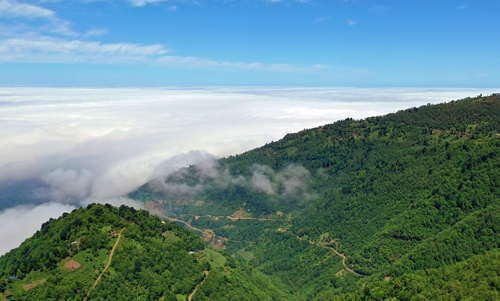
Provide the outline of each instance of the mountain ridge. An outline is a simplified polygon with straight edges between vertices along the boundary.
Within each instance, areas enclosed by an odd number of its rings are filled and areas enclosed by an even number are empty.
[[[320,243],[335,242],[335,249],[346,255],[346,264],[357,273],[367,276],[373,280],[458,263],[471,257],[500,247],[500,238],[496,233],[496,210],[500,195],[500,159],[497,154],[500,147],[500,94],[493,94],[404,110],[386,115],[357,120],[349,119],[287,135],[282,139],[236,156],[221,159],[214,165],[219,174],[211,179],[204,177],[201,166],[193,166],[174,177],[163,179],[166,186],[185,185],[201,189],[181,196],[158,185],[141,188],[140,193],[161,194],[166,212],[199,228],[210,228],[221,237],[228,238],[226,249],[233,255],[252,253],[256,258],[248,260],[254,267],[280,279],[293,287],[309,274],[319,274],[293,291],[312,300],[328,282],[336,290],[350,290],[363,283],[358,278],[339,285],[344,280],[323,276],[305,266],[297,268],[295,276],[286,275],[279,271],[296,258],[310,258],[309,265],[317,265],[322,261],[314,253],[320,252],[304,245],[301,250],[280,259],[278,254],[282,251],[266,243],[303,238]],[[270,218],[262,224],[250,221],[211,218],[218,215],[223,216],[237,215],[241,210],[254,218]],[[466,223],[461,220],[470,221],[469,232],[487,234],[462,236],[458,234]],[[292,180],[298,182],[296,193],[286,194],[286,188]],[[293,172],[306,169],[306,177],[294,177]],[[289,229],[299,237],[287,236],[278,229]],[[137,193],[130,196],[154,203],[155,198],[140,198]],[[418,246],[427,244],[432,253],[424,252]],[[463,243],[452,247],[459,236]],[[440,255],[440,248],[448,252]],[[288,248],[296,243],[290,242]]]
[[[357,120],[349,119],[287,135],[282,139],[239,155],[193,165],[148,183],[129,195],[153,211],[201,232],[204,242],[195,234],[177,227],[174,235],[153,232],[163,227],[160,219],[119,207],[117,217],[138,216],[138,221],[152,219],[151,228],[130,226],[133,232],[118,219],[110,215],[110,228],[92,235],[93,243],[83,240],[81,249],[102,262],[107,253],[101,247],[111,248],[111,229],[118,231],[124,227],[125,243],[138,245],[126,239],[131,235],[141,244],[166,248],[158,241],[184,248],[183,254],[189,253],[188,246],[205,254],[192,263],[196,273],[188,276],[166,294],[178,298],[187,298],[196,289],[193,300],[223,300],[227,298],[246,300],[273,298],[279,300],[368,300],[426,298],[468,298],[480,296],[481,292],[493,300],[498,294],[498,282],[489,280],[492,272],[500,274],[498,252],[500,248],[500,124],[500,93],[404,110],[386,115]],[[19,248],[0,258],[0,275],[11,285],[7,278],[12,271],[21,278],[34,273],[61,269],[61,257],[68,258],[67,244],[73,242],[82,224],[88,225],[89,215],[77,222],[70,215],[62,216],[69,221],[54,233],[50,222]],[[52,234],[50,252],[31,245],[45,232]],[[141,254],[149,258],[149,253],[136,253],[130,248],[131,255],[126,261],[134,262],[130,278],[141,271],[142,262],[136,263]],[[471,274],[479,271],[486,284],[472,285]],[[48,277],[45,284],[36,286],[35,291],[55,284],[54,279]],[[203,261],[219,267],[207,274]],[[141,240],[140,235],[157,235],[150,240]],[[103,210],[113,211],[112,206],[95,205]],[[244,282],[250,289],[246,296],[241,289]],[[146,287],[141,290],[149,297],[152,293]],[[204,246],[225,250],[222,254]],[[89,297],[101,298],[98,290]],[[475,268],[487,262],[490,268]],[[114,269],[104,279],[112,279]],[[419,289],[425,283],[431,290]]]

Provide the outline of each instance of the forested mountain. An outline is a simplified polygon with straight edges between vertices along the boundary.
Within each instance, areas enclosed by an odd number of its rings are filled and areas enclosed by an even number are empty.
[[[204,161],[148,183],[128,196],[144,202],[149,211],[178,225],[130,208],[94,205],[73,212],[43,225],[42,229],[16,249],[0,258],[0,292],[10,300],[364,300],[500,300],[500,94],[408,109],[391,114],[359,120],[347,119],[320,127],[286,135],[283,139],[242,154],[214,161]]]
[[[162,214],[186,221],[190,225],[215,231],[215,237],[228,253],[287,285],[294,295],[303,300],[326,300],[335,296],[369,300],[370,292],[387,290],[390,285],[408,279],[427,285],[432,282],[433,295],[462,297],[476,296],[479,290],[494,299],[499,298],[497,281],[478,286],[470,285],[475,270],[468,265],[497,261],[496,252],[500,246],[500,96],[496,94],[409,109],[386,115],[359,120],[348,119],[320,127],[286,135],[283,139],[240,155],[195,165],[149,183],[130,195]],[[406,299],[401,295],[381,294],[385,298]],[[498,263],[490,266],[499,275]],[[405,289],[416,289],[414,285],[404,284]],[[462,288],[456,291],[450,290],[454,286]],[[440,283],[431,279],[442,277]],[[456,274],[458,278],[450,278],[449,274]],[[363,293],[355,293],[364,286]]]
[[[205,247],[205,243],[196,234],[173,223],[161,220],[145,211],[123,206],[116,208],[109,205],[90,205],[86,208],[78,209],[55,220],[47,221],[34,236],[27,240],[20,246],[0,258],[0,299],[5,300],[221,300],[272,300],[276,297],[283,300],[293,298],[262,274],[226,255]]]

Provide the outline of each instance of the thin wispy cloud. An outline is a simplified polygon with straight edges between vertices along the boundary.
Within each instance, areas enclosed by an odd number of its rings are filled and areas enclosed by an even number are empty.
[[[206,58],[191,56],[167,55],[171,51],[163,45],[159,44],[148,45],[132,43],[107,43],[96,41],[87,41],[88,38],[101,36],[107,33],[107,29],[92,28],[81,35],[73,31],[69,22],[57,17],[54,11],[33,5],[14,2],[10,0],[1,0],[0,13],[4,15],[15,16],[26,19],[34,17],[46,19],[47,23],[36,28],[22,23],[17,26],[6,27],[2,34],[8,38],[0,39],[0,62],[19,63],[77,63],[108,64],[141,64],[162,66],[168,68],[205,69],[261,71],[296,73],[322,72],[356,74],[368,74],[367,70],[318,64],[305,66],[283,63],[241,62],[211,60]],[[160,0],[131,0],[134,6],[143,6]],[[315,23],[327,21],[328,17],[316,19]],[[174,5],[170,5],[169,9],[174,11],[178,7]],[[58,33],[60,37],[51,36],[46,33]],[[73,36],[78,38],[68,38],[63,36]]]
[[[0,0],[0,17],[7,18],[25,17],[26,18],[54,18],[56,14],[54,11],[50,10],[37,6],[25,3],[19,3],[15,1],[4,0]]]
[[[459,6],[454,8],[454,10],[462,10],[467,8],[469,6],[465,3],[464,3]]]
[[[347,22],[348,25],[351,26],[355,25],[356,23],[357,22],[351,19],[348,19]]]
[[[142,62],[150,57],[165,54],[169,50],[162,45],[146,45],[126,43],[109,43],[93,42],[78,40],[68,40],[55,38],[44,36],[36,36],[31,38],[12,38],[0,40],[0,62],[26,62],[49,63],[76,63],[80,62],[101,63],[115,63]]]
[[[0,18],[14,19],[18,21],[16,26],[11,29],[19,31],[23,28],[25,33],[34,31],[37,32],[46,32],[55,33],[61,35],[72,36],[76,36],[80,35],[71,29],[71,24],[69,21],[62,19],[57,16],[56,12],[42,7],[30,4],[7,0],[0,0]],[[25,24],[34,19],[40,19],[45,20],[45,23],[35,27]],[[14,32],[10,33],[14,34]]]
[[[197,57],[166,56],[158,58],[158,62],[166,66],[180,68],[208,69],[251,70],[260,70],[280,72],[286,72],[299,73],[331,70],[332,71],[340,70],[361,73],[367,72],[367,70],[358,69],[340,68],[333,66],[323,65],[319,64],[307,66],[300,66],[288,64],[274,64],[255,62],[250,63],[242,62],[216,61]]]
[[[165,0],[128,0],[129,2],[132,6],[141,7],[146,5],[147,4],[153,4],[167,1]]]
[[[196,6],[200,5],[200,1],[196,0],[126,0],[126,2],[134,7],[142,7],[148,5],[159,5],[162,3],[168,3],[168,5],[167,9],[171,11],[177,10],[178,9],[178,5],[187,5]],[[91,0],[94,1],[100,1],[98,0]]]
[[[369,74],[369,71],[361,68],[354,68],[342,67],[319,64],[304,66],[280,63],[242,62],[218,61],[203,58],[188,56],[180,56],[164,55],[171,51],[164,46],[159,44],[148,45],[125,43],[103,43],[95,41],[89,41],[74,39],[70,40],[45,36],[38,36],[33,36],[9,38],[0,41],[0,62],[65,63],[124,64],[147,64],[169,68],[204,69],[233,70],[251,70],[296,73],[327,72],[353,74]],[[107,32],[103,30],[94,30],[86,33],[84,37],[96,36]]]
[[[322,23],[330,19],[329,17],[320,17],[316,19],[313,21],[313,25],[314,24]]]
[[[82,36],[82,38],[94,37],[99,36],[105,35],[108,31],[108,29],[93,29],[89,30],[85,33]]]

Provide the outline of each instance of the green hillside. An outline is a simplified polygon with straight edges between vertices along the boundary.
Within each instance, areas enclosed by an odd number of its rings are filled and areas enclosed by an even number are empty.
[[[500,269],[500,94],[408,109],[391,114],[359,120],[346,119],[332,124],[287,135],[281,140],[239,155],[193,165],[146,184],[128,196],[142,201],[149,210],[178,224],[125,206],[91,205],[45,223],[37,233],[20,246],[0,258],[0,299],[5,300],[403,300],[499,300]]]
[[[409,109],[386,115],[359,120],[348,119],[324,126],[287,135],[281,140],[251,151],[207,164],[191,166],[165,178],[148,183],[129,196],[142,201],[149,207],[203,229],[212,229],[228,253],[288,286],[295,296],[303,300],[327,300],[324,296],[359,296],[356,291],[365,287],[372,290],[384,279],[413,279],[424,284],[433,279],[422,280],[428,272],[452,286],[446,279],[448,274],[461,269],[465,278],[474,271],[466,266],[470,262],[498,261],[494,254],[500,247],[500,95],[496,94]],[[443,298],[475,296],[478,291],[497,291],[496,283],[490,283],[486,286],[465,286],[460,291],[443,293]],[[393,282],[383,282],[382,289]]]
[[[207,300],[293,300],[292,296],[285,292],[280,285],[272,282],[268,277],[231,257],[205,247],[206,245],[196,234],[173,223],[163,221],[145,211],[123,206],[116,208],[109,205],[93,205],[65,214],[60,218],[43,224],[41,230],[20,246],[0,258],[0,299],[5,300]],[[213,289],[220,286],[226,290]]]

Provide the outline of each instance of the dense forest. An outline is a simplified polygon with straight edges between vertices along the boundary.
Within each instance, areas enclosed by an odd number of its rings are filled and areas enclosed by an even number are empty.
[[[407,109],[383,116],[376,116],[361,120],[346,119],[320,127],[286,135],[283,139],[245,153],[218,160],[207,169],[206,165],[190,166],[166,177],[148,183],[130,195],[168,216],[183,220],[201,229],[212,229],[219,238],[223,239],[226,252],[287,285],[294,295],[304,300],[327,300],[326,296],[349,294],[354,298],[361,298],[356,291],[365,285],[365,292],[381,281],[385,290],[393,282],[382,279],[421,279],[426,273],[447,275],[456,269],[465,268],[464,262],[475,257],[475,262],[494,261],[496,257],[483,257],[500,248],[500,112],[500,95],[496,94]],[[473,285],[454,296],[472,296],[478,291],[497,291],[496,285],[491,283],[487,288]],[[464,274],[471,274],[473,270],[464,270]],[[459,281],[467,281],[465,276]]]
[[[93,204],[85,208],[78,209],[55,220],[51,220],[44,224],[38,232],[20,246],[0,258],[0,296],[10,300],[186,300],[271,300],[273,295],[282,299],[294,299],[266,276],[243,263],[236,262],[232,257],[207,248],[205,243],[194,233],[175,224],[151,215],[146,211],[123,206],[118,208],[108,205],[98,205]],[[213,288],[221,284],[229,288],[223,291]],[[195,291],[202,282],[203,290]]]
[[[387,115],[358,120],[349,119],[287,135],[283,139],[242,154],[189,166],[145,184],[128,196],[144,203],[155,216],[123,206],[93,205],[48,222],[38,232],[19,247],[0,258],[0,293],[9,300],[104,300],[116,298],[134,300],[499,300],[500,270],[500,94],[496,94],[407,109]]]

